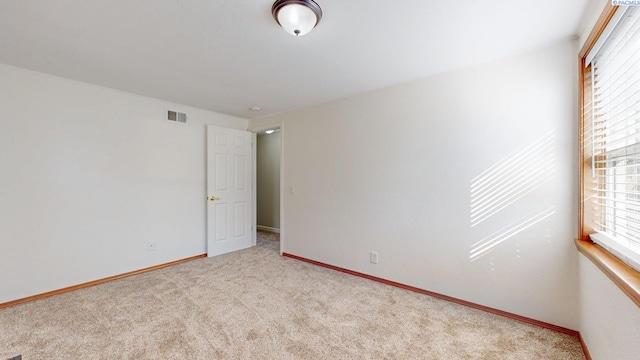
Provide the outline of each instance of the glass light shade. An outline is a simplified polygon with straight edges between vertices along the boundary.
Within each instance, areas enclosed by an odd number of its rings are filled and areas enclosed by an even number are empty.
[[[284,30],[293,35],[300,36],[304,35],[311,31],[316,26],[318,19],[313,10],[306,6],[298,4],[290,4],[283,7],[278,11],[277,16],[278,23],[281,25]]]

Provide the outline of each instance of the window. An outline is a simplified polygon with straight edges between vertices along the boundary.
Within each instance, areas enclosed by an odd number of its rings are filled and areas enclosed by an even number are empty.
[[[581,238],[588,237],[636,270],[640,270],[640,6],[626,7],[612,7],[605,25],[601,26],[601,33],[582,59],[583,70],[582,103],[582,157],[583,161],[582,182],[583,189]]]

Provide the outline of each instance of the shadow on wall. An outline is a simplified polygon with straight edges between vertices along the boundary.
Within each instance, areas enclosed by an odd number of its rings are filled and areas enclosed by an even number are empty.
[[[517,150],[495,164],[471,181],[471,227],[474,227],[496,215],[529,194],[540,188],[554,176],[556,164],[555,147],[555,129],[537,140]],[[535,211],[496,231],[470,246],[470,260],[474,261],[489,253],[497,246],[521,232],[555,215],[555,205],[540,211]]]

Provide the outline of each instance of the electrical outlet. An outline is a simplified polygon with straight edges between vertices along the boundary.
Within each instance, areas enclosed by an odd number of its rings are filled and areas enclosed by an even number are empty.
[[[370,254],[370,262],[374,264],[378,264],[378,252],[371,251]]]
[[[153,240],[148,240],[146,244],[147,250],[148,251],[154,251],[156,248],[156,242]]]

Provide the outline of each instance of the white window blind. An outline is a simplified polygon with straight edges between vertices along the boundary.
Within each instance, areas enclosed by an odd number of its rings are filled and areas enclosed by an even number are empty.
[[[636,6],[618,10],[614,19],[603,33],[604,39],[599,39],[599,47],[586,57],[591,61],[587,66],[591,66],[592,106],[592,127],[593,174],[596,185],[596,195],[593,200],[596,212],[597,233],[591,235],[592,240],[604,247],[634,268],[640,271],[640,12]]]

